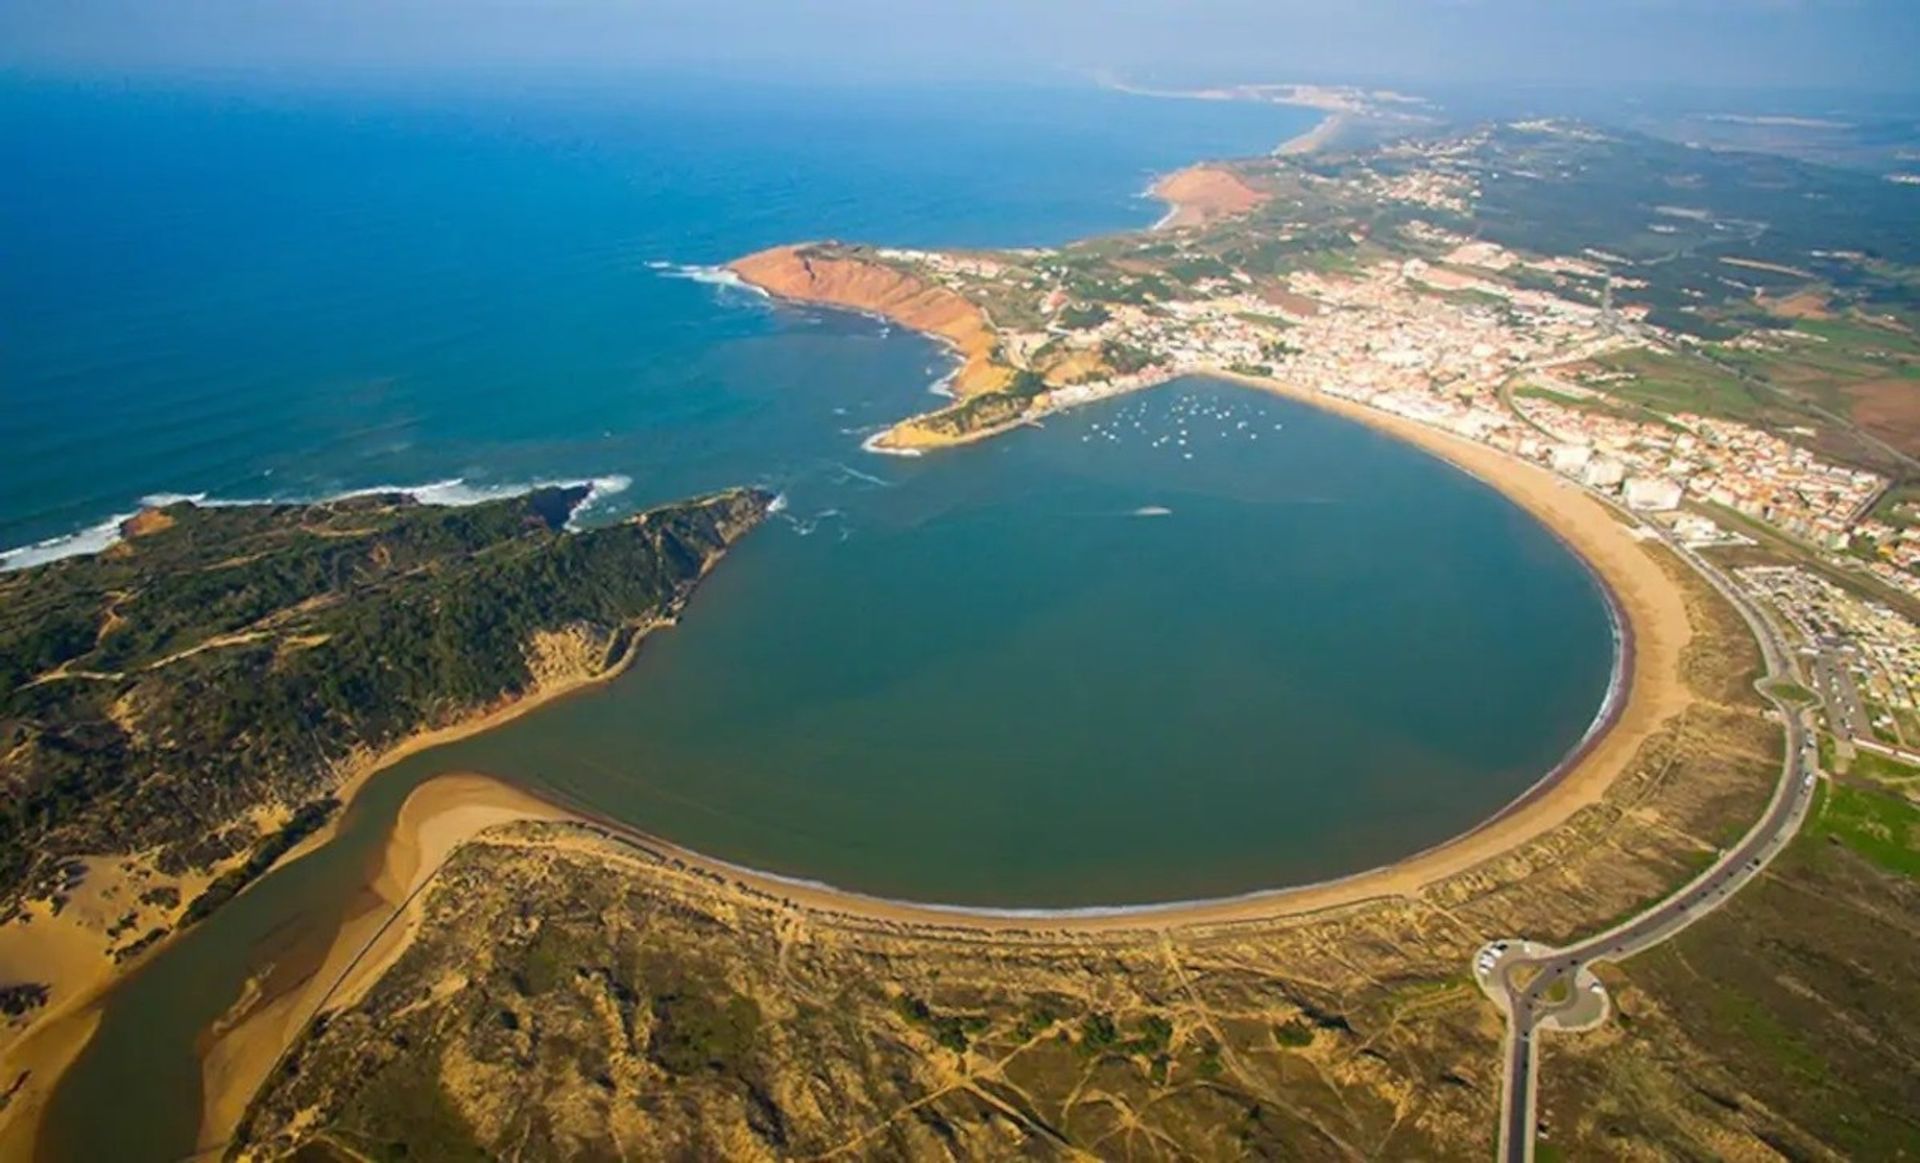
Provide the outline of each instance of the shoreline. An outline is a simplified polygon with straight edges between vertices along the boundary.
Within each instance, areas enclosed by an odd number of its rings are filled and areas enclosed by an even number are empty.
[[[190,929],[180,927],[123,963],[112,963],[102,955],[98,963],[74,967],[77,973],[40,973],[56,991],[65,981],[73,996],[54,1005],[15,1034],[0,1050],[0,1065],[14,1089],[0,1113],[0,1163],[34,1159],[41,1116],[69,1066],[85,1051],[102,1017],[102,1006],[119,986],[141,971],[151,960],[174,946]],[[558,682],[462,722],[412,735],[355,767],[332,792],[341,804],[326,823],[303,839],[245,885],[237,896],[251,891],[259,883],[335,839],[358,793],[375,777],[419,753],[483,733],[558,700],[613,680],[630,668],[646,636],[671,620],[637,627],[630,643],[602,672]]]
[[[319,966],[271,998],[250,991],[212,1033],[203,1051],[201,1153],[223,1150],[254,1096],[317,1015],[360,999],[411,945],[422,923],[421,905],[438,869],[464,844],[499,824],[529,820],[566,823],[633,850],[662,867],[842,923],[1014,938],[1024,935],[1115,936],[1158,930],[1279,920],[1349,908],[1389,897],[1412,897],[1436,883],[1482,866],[1549,832],[1603,796],[1649,736],[1687,703],[1678,663],[1692,632],[1684,604],[1661,566],[1606,506],[1540,467],[1408,419],[1271,380],[1223,372],[1194,374],[1282,396],[1342,416],[1442,460],[1500,493],[1553,533],[1589,569],[1608,606],[1616,641],[1614,669],[1594,721],[1567,755],[1513,799],[1471,828],[1387,864],[1330,879],[1199,900],[1061,908],[996,908],[894,899],[739,865],[692,850],[623,822],[489,776],[457,772],[433,776],[410,793],[386,834],[381,860],[355,892],[363,907],[345,907]]]
[[[1277,157],[1298,157],[1317,152],[1331,144],[1349,126],[1349,116],[1345,111],[1330,111],[1311,128],[1281,143],[1272,153]]]
[[[1348,419],[1452,464],[1519,506],[1562,541],[1596,578],[1617,624],[1618,646],[1610,692],[1580,743],[1537,781],[1479,825],[1391,863],[1330,879],[1202,900],[1060,909],[1003,909],[895,900],[734,865],[486,776],[433,775],[410,793],[391,825],[377,873],[346,902],[324,959],[304,979],[270,997],[249,989],[203,1043],[202,1145],[231,1133],[257,1091],[315,1014],[360,995],[404,952],[419,924],[415,906],[441,864],[464,843],[497,824],[526,819],[568,820],[680,866],[819,913],[862,921],[998,934],[1041,930],[1093,934],[1277,919],[1350,907],[1371,900],[1416,894],[1436,882],[1483,865],[1543,835],[1603,796],[1649,735],[1687,704],[1678,664],[1691,632],[1684,603],[1660,564],[1603,505],[1547,470],[1418,422],[1269,379],[1206,369],[1191,374],[1281,395]],[[44,1104],[89,1042],[112,991],[186,931],[178,930],[26,1025],[0,1055],[11,1066],[35,1064],[0,1116],[0,1160],[31,1157]],[[248,884],[245,891],[335,838],[359,791],[378,775],[422,751],[487,731],[568,695],[615,679],[630,667],[648,634],[671,618],[639,626],[624,650],[598,673],[553,684],[456,724],[417,734],[354,766],[333,792],[342,803],[332,818]],[[743,283],[774,298],[870,314],[937,340],[955,359],[956,396],[966,396],[970,340],[948,336],[908,317],[917,313],[783,294],[728,265]],[[925,448],[982,441],[1038,419],[1025,415],[945,442],[889,447],[883,440],[919,417],[905,418],[867,440],[869,452],[919,456]],[[1280,149],[1334,130],[1341,117],[1334,113]]]
[[[528,820],[563,820],[566,810],[490,777],[450,774],[431,777],[413,790],[403,802],[386,839],[376,871],[349,902],[318,965],[283,990],[270,995],[250,988],[211,1032],[201,1051],[201,1120],[193,1158],[212,1158],[223,1154],[253,1098],[317,1014],[359,999],[409,947],[422,919],[423,891],[458,847],[495,825]]]
[[[1056,908],[1002,908],[895,899],[736,864],[688,848],[624,822],[495,780],[505,794],[539,799],[578,824],[677,864],[816,911],[883,922],[988,931],[1029,929],[1095,932],[1267,919],[1323,911],[1383,897],[1413,895],[1432,883],[1474,868],[1548,831],[1602,796],[1644,739],[1685,703],[1678,677],[1680,654],[1691,634],[1684,606],[1660,566],[1604,505],[1546,471],[1483,445],[1390,414],[1268,380],[1222,372],[1193,374],[1266,391],[1333,412],[1442,459],[1518,505],[1558,538],[1589,570],[1607,602],[1615,630],[1615,663],[1608,690],[1591,724],[1567,755],[1514,798],[1472,828],[1381,866],[1323,880],[1198,900]]]
[[[1147,229],[1148,233],[1198,226],[1251,212],[1268,200],[1268,195],[1248,185],[1229,169],[1219,164],[1202,162],[1159,176],[1149,188],[1148,194],[1170,207],[1165,214]]]
[[[113,963],[102,956],[67,973],[40,973],[48,985],[57,988],[65,981],[73,996],[56,1003],[11,1036],[0,1049],[0,1076],[5,1076],[10,1100],[0,1107],[0,1163],[33,1160],[45,1108],[70,1067],[86,1049],[103,1016],[102,1008],[118,987],[176,944],[190,929],[178,928],[125,962]],[[446,726],[417,732],[355,765],[332,792],[341,804],[324,825],[305,837],[244,886],[236,897],[335,839],[358,794],[376,777],[419,753],[492,730],[551,703],[615,680],[630,668],[651,632],[676,624],[671,616],[636,625],[626,646],[599,672],[557,680],[494,708]],[[260,1004],[262,999],[242,997],[235,1005]],[[702,569],[701,579],[719,561],[717,556]]]
[[[1545,470],[1481,445],[1392,415],[1270,381],[1227,373],[1194,373],[1319,406],[1440,458],[1520,506],[1561,541],[1591,573],[1606,599],[1616,627],[1615,665],[1608,691],[1591,725],[1567,755],[1513,799],[1475,826],[1389,863],[1324,880],[1198,900],[1060,908],[1001,908],[894,899],[743,866],[680,846],[631,825],[569,805],[571,815],[602,833],[677,863],[822,913],[893,923],[986,931],[1042,929],[1087,933],[1272,919],[1340,908],[1387,896],[1410,896],[1433,883],[1479,866],[1541,835],[1600,798],[1646,738],[1685,704],[1677,666],[1691,630],[1683,604],[1659,565],[1603,505]]]

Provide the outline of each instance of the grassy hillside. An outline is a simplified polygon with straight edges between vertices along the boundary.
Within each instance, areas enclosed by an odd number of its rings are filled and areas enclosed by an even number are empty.
[[[430,507],[393,494],[314,505],[199,508],[183,503],[136,518],[126,541],[103,553],[0,576],[0,923],[12,919],[32,900],[57,909],[85,874],[84,856],[137,854],[162,876],[223,872],[187,904],[185,919],[198,918],[329,816],[337,783],[352,768],[416,732],[447,725],[514,699],[543,683],[602,670],[623,653],[636,629],[672,613],[718,553],[763,514],[767,498],[742,490],[659,509],[610,527],[571,533],[563,525],[584,490],[550,489],[467,508]]]

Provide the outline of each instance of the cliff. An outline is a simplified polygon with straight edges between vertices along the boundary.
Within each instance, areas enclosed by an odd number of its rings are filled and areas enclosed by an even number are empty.
[[[1231,217],[1251,212],[1267,201],[1270,195],[1251,186],[1231,170],[1215,165],[1197,165],[1169,174],[1158,181],[1153,188],[1154,195],[1171,206],[1170,213],[1161,223],[1162,228],[1200,225],[1225,217]]]
[[[778,297],[869,312],[947,341],[963,361],[952,382],[954,393],[961,398],[1003,390],[1012,379],[1013,370],[997,360],[998,337],[982,309],[958,294],[849,249],[815,244],[780,246],[735,260],[728,268],[746,281]]]

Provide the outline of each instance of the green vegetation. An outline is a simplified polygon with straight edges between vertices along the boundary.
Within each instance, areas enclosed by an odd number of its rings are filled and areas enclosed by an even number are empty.
[[[1766,412],[1768,401],[1738,379],[1698,359],[1644,349],[1635,349],[1602,356],[1594,362],[1611,372],[1625,373],[1633,378],[1591,384],[1613,398],[1665,414],[1692,413],[1753,423]]]
[[[1920,768],[1865,749],[1856,749],[1854,756],[1846,771],[1850,779],[1871,781],[1892,788],[1920,785]],[[1826,766],[1826,740],[1823,739],[1823,766]]]
[[[1013,1033],[1016,1041],[1027,1042],[1052,1029],[1064,1019],[1064,1011],[1068,1008],[1065,1003],[1043,998],[1033,1003],[1026,1013],[1015,1026]]]
[[[1011,395],[1023,397],[1032,397],[1046,390],[1047,386],[1043,377],[1031,369],[1017,369],[1005,391]]]
[[[1120,374],[1131,374],[1152,366],[1156,359],[1154,353],[1143,348],[1110,339],[1101,345],[1101,355],[1104,362]]]
[[[1105,307],[1095,303],[1077,303],[1068,305],[1056,314],[1056,323],[1071,330],[1084,330],[1096,327],[1106,322],[1111,318],[1111,314]]]
[[[1833,785],[1817,797],[1812,819],[1808,825],[1808,833],[1837,841],[1883,869],[1909,878],[1920,879],[1920,808],[1897,796],[1844,783]]]
[[[1764,690],[1787,702],[1805,705],[1811,705],[1817,702],[1819,698],[1812,691],[1797,683],[1784,679],[1768,679],[1763,684]]]
[[[1009,391],[982,393],[920,418],[917,423],[931,432],[948,436],[960,436],[1015,422],[1025,413],[1029,399]]]
[[[403,1067],[379,1070],[369,1094],[352,1121],[333,1133],[348,1149],[339,1153],[321,1148],[302,1156],[313,1160],[369,1158],[385,1161],[420,1161],[424,1163],[481,1163],[494,1157],[476,1143],[473,1128],[461,1114],[436,1076]]]
[[[582,960],[584,942],[559,924],[549,923],[542,925],[527,944],[514,982],[520,992],[530,997],[540,997],[570,981]]]
[[[1165,1054],[1171,1046],[1173,1031],[1172,1023],[1158,1015],[1149,1015],[1141,1021],[1138,1034],[1125,1038],[1110,1014],[1098,1012],[1089,1015],[1081,1022],[1077,1047],[1083,1054],[1115,1053],[1152,1059]]]
[[[1622,1016],[1619,1041],[1569,1040],[1542,1079],[1543,1116],[1570,1157],[1719,1157],[1720,1135],[1745,1134],[1785,1157],[1911,1158],[1920,1146],[1920,1081],[1906,1065],[1920,1038],[1920,983],[1897,969],[1916,957],[1916,937],[1906,919],[1920,900],[1920,881],[1877,857],[1888,799],[1854,787],[1820,785],[1809,822],[1768,870],[1721,908],[1667,943],[1624,963],[1625,980],[1611,985]]]
[[[326,822],[338,806],[338,800],[329,795],[303,804],[285,826],[271,833],[258,842],[241,865],[220,875],[190,903],[182,918],[182,925],[190,925],[203,918],[240,891],[247,884],[265,872],[283,855]]]
[[[1274,1026],[1274,1038],[1279,1045],[1290,1048],[1301,1048],[1311,1045],[1314,1036],[1312,1027],[1296,1018]]]
[[[704,992],[687,989],[656,996],[652,1001],[653,1031],[648,1044],[648,1055],[666,1071],[683,1076],[709,1070],[724,1073],[736,1073],[751,1054],[763,1017],[755,1000],[728,992],[721,1001]]]
[[[937,1043],[958,1053],[964,1053],[969,1047],[971,1038],[985,1032],[991,1023],[984,1016],[937,1013],[923,1000],[910,994],[902,994],[897,1003],[898,1012],[907,1021],[930,1032]]]
[[[188,907],[187,920],[204,917],[325,820],[336,806],[329,795],[345,766],[386,749],[415,732],[446,725],[527,692],[535,680],[527,651],[537,633],[564,631],[598,647],[602,667],[626,647],[635,627],[674,611],[712,556],[759,518],[769,498],[741,491],[663,509],[605,528],[571,534],[563,526],[585,489],[552,489],[467,508],[428,507],[391,494],[311,506],[169,507],[140,535],[110,551],[0,576],[0,776],[12,792],[0,806],[0,917],[31,896],[59,902],[71,888],[73,855],[158,850],[158,870],[171,875],[241,859]],[[302,805],[280,831],[261,837],[246,815],[269,802]]]

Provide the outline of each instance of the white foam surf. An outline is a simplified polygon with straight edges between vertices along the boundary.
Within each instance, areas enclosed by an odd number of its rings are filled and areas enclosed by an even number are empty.
[[[834,465],[843,475],[843,480],[858,480],[880,487],[889,488],[893,486],[894,482],[875,475],[866,473],[847,465],[834,461]]]
[[[747,292],[760,297],[769,297],[768,292],[744,279],[732,270],[722,266],[691,264],[677,264],[655,260],[646,265],[664,277],[680,279],[722,288]]]
[[[233,507],[254,505],[313,504],[378,495],[403,495],[423,504],[444,507],[466,507],[527,494],[542,488],[587,488],[587,493],[569,513],[569,529],[585,511],[631,487],[632,479],[619,473],[592,478],[564,480],[544,479],[521,483],[472,484],[459,477],[413,485],[376,485],[317,496],[278,496],[255,498],[213,498],[205,493],[155,493],[140,497],[140,508],[116,514],[93,526],[16,548],[0,550],[0,571],[11,571],[41,565],[66,558],[100,553],[123,539],[120,526],[143,510],[185,502],[204,507]]]
[[[887,428],[873,434],[862,441],[861,447],[864,451],[876,454],[903,457],[918,457],[924,454],[919,449],[891,447],[880,443],[892,428]]]

